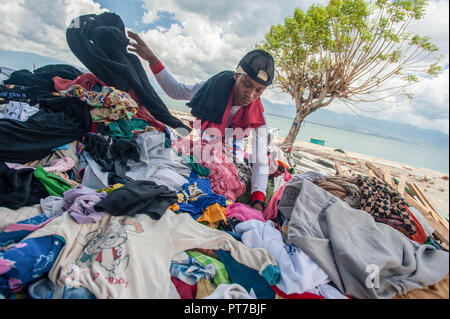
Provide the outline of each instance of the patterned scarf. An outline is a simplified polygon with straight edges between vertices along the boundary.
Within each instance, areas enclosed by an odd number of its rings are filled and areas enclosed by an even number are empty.
[[[359,176],[356,180],[356,185],[358,185],[362,194],[361,205],[361,209],[371,214],[377,222],[381,222],[389,225],[398,230],[409,237],[416,233],[416,225],[406,210],[405,206],[407,205],[401,195],[388,184],[375,177],[371,177]]]

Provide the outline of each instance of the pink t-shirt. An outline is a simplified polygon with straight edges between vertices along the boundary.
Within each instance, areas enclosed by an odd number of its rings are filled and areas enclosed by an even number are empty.
[[[241,203],[234,203],[229,206],[226,209],[227,214],[227,218],[231,219],[233,217],[243,222],[252,219],[258,220],[264,222],[266,222],[265,221],[261,212],[245,204]]]

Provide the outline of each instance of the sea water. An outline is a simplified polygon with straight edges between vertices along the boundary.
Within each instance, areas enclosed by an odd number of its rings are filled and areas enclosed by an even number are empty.
[[[357,153],[405,164],[409,166],[420,168],[425,168],[448,174],[449,172],[449,148],[437,147],[437,146],[414,143],[408,143],[396,140],[375,136],[345,130],[312,123],[305,121],[302,125],[298,135],[296,141],[310,142],[311,138],[325,140],[325,146],[350,152]],[[284,138],[287,134],[292,124],[292,120],[271,115],[266,115],[269,127],[278,129],[278,136]],[[190,109],[184,104],[187,102],[175,101],[171,100],[167,105],[172,109],[185,112],[190,113]]]
[[[405,164],[414,167],[426,168],[448,174],[449,170],[449,148],[442,148],[431,145],[420,144],[416,143],[408,143],[396,140],[354,132],[312,123],[305,121],[302,125],[295,141],[303,141],[309,142],[311,138],[325,140],[325,146],[350,152],[357,153]],[[280,137],[286,137],[292,124],[291,120],[270,115],[268,115],[267,120],[270,128],[278,128]]]

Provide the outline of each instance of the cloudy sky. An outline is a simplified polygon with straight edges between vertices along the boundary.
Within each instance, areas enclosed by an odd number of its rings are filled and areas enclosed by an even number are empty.
[[[327,0],[182,0],[0,0],[0,50],[31,52],[81,66],[79,62],[69,49],[65,39],[65,31],[67,26],[74,17],[89,13],[114,12],[120,15],[127,28],[139,33],[171,72],[179,81],[189,84],[205,80],[214,74],[225,69],[234,69],[242,56],[260,42],[273,24],[282,23],[285,17],[292,15],[296,6],[306,10],[313,3],[326,4]],[[430,0],[425,19],[411,25],[412,30],[431,37],[432,41],[440,48],[441,61],[444,71],[439,77],[432,79],[425,79],[413,88],[415,98],[411,104],[398,98],[387,103],[361,104],[359,108],[370,112],[363,112],[356,110],[358,114],[415,125],[422,128],[439,130],[449,134],[449,0]],[[273,103],[293,104],[291,97],[271,89],[266,91],[262,96]],[[352,112],[339,103],[335,103],[329,109],[339,112]]]

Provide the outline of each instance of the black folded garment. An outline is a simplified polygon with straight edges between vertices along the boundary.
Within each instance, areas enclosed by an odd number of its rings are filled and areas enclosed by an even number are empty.
[[[122,187],[115,190],[95,205],[94,209],[98,211],[105,211],[114,216],[134,216],[137,214],[146,214],[154,219],[159,220],[169,207],[178,201],[178,198],[176,192],[171,191],[165,186],[158,185],[151,181],[133,181]]]
[[[85,147],[85,151],[87,151],[96,162],[101,166],[103,171],[111,171],[113,167],[113,161],[111,157],[110,150],[112,139],[111,137],[105,135],[93,133],[89,132],[91,133],[86,134],[84,141]]]
[[[6,104],[10,102],[10,101],[23,102],[29,102],[29,100],[25,87],[17,85],[5,86],[7,85],[0,85],[0,104]]]
[[[49,194],[40,180],[33,175],[34,169],[30,168],[26,168],[18,170],[9,168],[5,163],[0,162],[0,207],[6,207],[14,210],[24,206],[39,204],[41,199],[49,196]]]
[[[131,140],[125,139],[115,141],[109,136],[105,136],[98,133],[90,133],[85,136],[84,145],[85,143],[85,149],[98,164],[102,167],[102,171],[113,173],[118,177],[125,178],[126,173],[129,169],[128,164],[127,165],[129,159],[139,163],[140,159],[140,149],[136,141],[132,139]]]
[[[107,85],[126,92],[133,91],[139,100],[136,102],[144,107],[159,121],[164,123],[173,128],[182,128],[190,132],[192,129],[185,125],[177,118],[172,115],[164,103],[149,82],[148,77],[139,59],[136,55],[132,54],[127,51],[129,40],[126,35],[124,23],[118,15],[106,12],[98,15],[93,14],[83,15],[73,20],[73,22],[68,28],[66,32],[66,39],[71,50],[78,59],[94,74]]]
[[[113,143],[111,150],[112,156],[114,159],[114,169],[117,176],[121,177],[125,177],[127,171],[129,171],[128,160],[132,160],[136,162],[140,162],[140,149],[136,141],[137,140],[131,140],[121,139],[123,140],[118,140]]]
[[[32,161],[42,159],[51,153],[53,149],[72,142],[84,136],[90,131],[92,123],[90,112],[90,106],[76,97],[50,97],[39,99],[40,110],[24,122],[8,119],[0,119],[0,161],[6,162],[19,163],[23,164]]]
[[[10,84],[24,86],[27,94],[30,99],[30,103],[34,105],[38,97],[43,94],[53,92],[55,91],[53,77],[58,76],[65,79],[73,80],[83,73],[73,66],[64,64],[53,64],[51,65],[47,65],[37,69],[32,72],[28,70],[24,69],[16,71],[11,74],[9,79],[4,81],[4,84]]]

